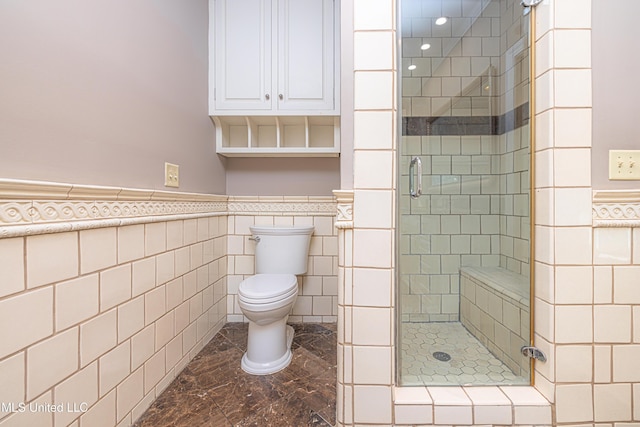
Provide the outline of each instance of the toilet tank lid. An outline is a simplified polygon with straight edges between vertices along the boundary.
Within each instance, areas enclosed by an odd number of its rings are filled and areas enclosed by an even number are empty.
[[[291,227],[271,226],[250,226],[249,228],[253,234],[260,235],[297,235],[303,234],[311,235],[314,231],[314,226],[295,226]]]

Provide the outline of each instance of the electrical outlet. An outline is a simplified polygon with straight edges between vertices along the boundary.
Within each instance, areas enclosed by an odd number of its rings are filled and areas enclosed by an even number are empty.
[[[170,187],[179,187],[179,166],[174,164],[168,163],[165,162],[165,186]]]
[[[640,180],[640,150],[609,150],[609,180]]]

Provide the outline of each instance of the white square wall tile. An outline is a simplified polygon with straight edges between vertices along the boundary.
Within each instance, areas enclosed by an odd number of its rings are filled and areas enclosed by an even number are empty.
[[[612,358],[613,364],[613,382],[636,382],[640,381],[640,371],[637,363],[640,358],[640,345],[614,345]]]
[[[474,421],[476,424],[497,425],[512,425],[513,422],[512,409],[511,405],[501,405],[503,406],[495,405],[474,405],[473,409],[474,417]]]
[[[354,383],[361,384],[384,385],[391,385],[392,381],[392,347],[359,346],[353,346],[353,373]]]
[[[554,44],[554,32],[547,32],[536,42],[536,66],[535,75],[538,76],[552,69],[554,64],[554,50],[553,52]]]
[[[26,241],[27,271],[27,287],[31,288],[78,276],[78,234],[74,232],[67,233],[47,234],[27,237]]]
[[[591,69],[556,69],[554,72],[554,96],[555,106],[560,108],[573,107],[591,107],[592,103],[592,98]],[[562,55],[565,53],[556,51],[556,55]]]
[[[555,333],[556,343],[587,343],[593,341],[592,327],[593,321],[592,306],[587,305],[579,306],[555,306]]]
[[[103,228],[80,231],[80,273],[84,274],[112,266],[116,264],[117,241],[116,236],[116,228]]]
[[[390,268],[392,265],[393,252],[392,254],[392,234],[391,230],[354,229],[353,254],[353,265],[359,267]]]
[[[616,264],[631,264],[632,243],[631,228],[594,228],[594,263],[607,265]]]
[[[393,159],[392,152],[388,151],[365,151],[359,150],[354,153],[354,186],[358,189],[391,189],[393,180],[391,164]]]
[[[356,385],[354,388],[354,412],[353,416],[356,423],[365,424],[363,423],[379,424],[381,423],[391,425],[392,421],[392,394],[390,386],[360,386]]]
[[[560,226],[590,226],[592,222],[592,192],[590,188],[556,188],[554,191],[555,198],[553,207],[555,214],[555,225]]]
[[[81,426],[112,426],[116,425],[116,390],[114,390],[102,398],[85,413],[81,415],[80,420]]]
[[[118,263],[122,263],[144,257],[144,246],[145,242],[144,237],[144,227],[143,223],[138,225],[133,225],[118,228],[117,235],[118,259]]]
[[[130,341],[126,341],[100,358],[99,365],[99,374],[100,396],[102,396],[112,389],[131,373],[130,368],[131,348]]]
[[[353,304],[358,306],[379,307],[390,307],[393,290],[392,270],[382,269],[366,269],[354,268],[353,300]]]
[[[555,136],[554,143],[556,147],[591,147],[592,143],[592,136],[591,132],[592,126],[592,110],[589,108],[583,108],[579,109],[557,109],[553,112],[555,119],[551,130],[555,132]],[[576,126],[577,122],[581,126]]]
[[[555,270],[555,302],[559,304],[587,304],[592,303],[593,285],[593,275],[591,266],[557,266]]]
[[[390,70],[393,66],[393,32],[374,31],[376,32],[354,32],[354,70]]]
[[[353,307],[352,341],[354,345],[368,345],[387,346],[391,345],[392,335],[392,310],[389,308],[371,308]]]
[[[144,386],[143,379],[144,375],[142,367],[131,375],[117,387],[116,416],[117,420],[121,420],[128,413],[144,398]]]
[[[358,228],[383,228],[388,229],[393,226],[393,212],[394,208],[392,194],[392,190],[356,190],[354,194],[354,225]]]
[[[394,425],[425,425],[433,423],[433,409],[432,405],[395,405],[394,412]]]
[[[0,325],[5,325],[0,331],[0,359],[12,353],[28,346],[53,333],[53,317],[54,297],[53,286],[6,298],[0,302]],[[20,325],[20,327],[6,327],[6,325]]]
[[[640,304],[640,292],[638,292],[640,285],[638,282],[638,277],[640,277],[640,266],[614,266],[613,271],[613,287],[614,303],[619,304]]]
[[[581,345],[563,345],[556,347],[556,358],[555,362],[556,368],[556,378],[558,382],[580,382],[584,383],[592,381],[592,370],[593,362],[591,346]]]
[[[118,309],[118,341],[119,343],[129,338],[144,327],[144,296],[139,296],[139,297],[119,306]]]
[[[593,409],[592,384],[577,384],[575,385],[558,385],[556,388],[556,418],[558,423],[573,422],[584,422],[593,420]]]
[[[354,84],[354,108],[357,110],[389,110],[393,108],[394,104],[394,93],[393,74],[389,71],[360,71],[355,73]]]
[[[155,336],[154,325],[150,325],[132,337],[131,342],[131,369],[134,370],[143,365],[146,360],[154,354],[154,344]],[[182,344],[191,343],[191,345],[195,344],[195,323],[191,326],[186,328],[183,334],[184,340]],[[192,346],[187,346],[186,350],[187,352]],[[191,339],[191,335],[194,335],[193,339]]]
[[[556,187],[591,187],[591,153],[589,148],[559,148],[554,150],[554,182]]]
[[[562,30],[558,29],[554,32],[555,54],[554,63],[556,68],[591,68],[591,37],[590,30]]]
[[[56,424],[61,425],[67,425],[78,416],[77,410],[81,411],[92,406],[98,399],[98,375],[97,362],[96,362],[77,372],[60,384],[54,388],[55,404],[62,404],[66,410],[54,414]]]
[[[131,272],[131,264],[126,264],[102,272],[100,275],[100,310],[104,311],[121,303],[131,298],[132,291]]]
[[[0,377],[2,380],[3,385],[0,389],[0,402],[8,403],[11,402],[23,402],[25,393],[25,386],[24,382],[25,374],[25,353],[21,352],[7,359],[0,361]],[[0,405],[0,418],[6,414]]]
[[[29,348],[27,352],[27,400],[31,400],[75,371],[78,366],[78,330],[75,328],[56,335]]]
[[[354,114],[354,149],[385,149],[389,150],[393,148],[393,113],[390,111],[356,111]]]
[[[596,305],[594,308],[594,341],[598,343],[631,343],[632,335],[631,329],[632,325],[632,311],[630,306],[612,305]]]
[[[555,229],[555,260],[557,264],[588,265],[592,265],[592,229],[589,227],[575,227],[569,228],[559,227]]]
[[[112,348],[117,344],[117,311],[115,309],[94,318],[80,326],[80,366],[86,366]]]
[[[134,262],[132,266],[132,295],[135,296],[142,294],[154,288],[156,284],[156,257],[152,257],[140,261]]]
[[[145,254],[146,256],[157,254],[166,250],[166,222],[160,222],[158,223],[153,223],[145,224]]]
[[[552,108],[554,104],[554,76],[553,69],[542,74],[536,78],[535,87],[536,105],[536,109],[535,113],[538,114]]]
[[[355,0],[353,4],[354,16],[354,30],[389,30],[393,28],[394,4],[392,0]]]
[[[0,271],[2,271],[2,279],[0,282],[0,297],[21,291],[25,288],[24,275],[24,238],[13,238],[11,239],[0,239]]]
[[[549,5],[554,8],[555,14],[555,28],[566,28],[571,29],[576,28],[587,29],[591,28],[591,12],[592,8],[590,2],[585,2],[582,0],[564,0],[562,1],[554,2]]]
[[[62,330],[87,319],[98,313],[99,309],[99,295],[98,274],[94,274],[59,284],[55,286],[56,330]]]
[[[612,422],[622,420],[631,420],[632,416],[632,389],[631,384],[594,384],[594,418],[596,422]]]

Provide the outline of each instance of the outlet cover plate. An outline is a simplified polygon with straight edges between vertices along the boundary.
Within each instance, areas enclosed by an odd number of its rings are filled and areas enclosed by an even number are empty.
[[[169,163],[165,163],[165,186],[169,187],[173,187],[175,188],[179,187],[179,166],[174,164]]]

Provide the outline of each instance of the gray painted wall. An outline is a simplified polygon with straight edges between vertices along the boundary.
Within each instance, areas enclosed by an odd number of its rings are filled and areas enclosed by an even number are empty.
[[[640,181],[609,181],[608,176],[608,150],[613,149],[631,149],[640,150],[640,87],[639,83],[640,57],[637,52],[637,41],[640,37],[640,27],[637,20],[640,15],[640,3],[636,0],[592,0],[592,56],[593,98],[592,185],[594,189],[640,189]]]
[[[9,178],[154,189],[164,189],[164,161],[180,164],[180,191],[224,194],[225,189],[224,161],[215,154],[214,126],[207,114],[208,54],[208,0],[194,0],[182,2],[166,0],[58,0],[0,1],[0,165],[0,178]]]
[[[342,144],[348,154],[339,158],[226,159],[215,154],[214,126],[208,115],[208,0],[181,2],[166,0],[93,0],[89,2],[77,0],[0,1],[0,115],[0,178],[6,178],[140,188],[175,190],[164,186],[164,161],[180,165],[180,191],[238,195],[331,195],[332,189],[350,188],[352,179],[352,125],[345,122]],[[342,73],[347,89],[346,108],[352,101],[352,68]],[[345,0],[343,5],[350,14],[353,1]],[[341,162],[347,179],[341,183]],[[353,55],[350,41],[346,46],[347,53]]]

